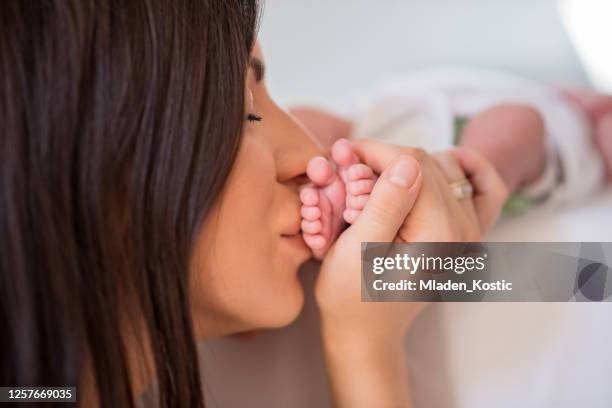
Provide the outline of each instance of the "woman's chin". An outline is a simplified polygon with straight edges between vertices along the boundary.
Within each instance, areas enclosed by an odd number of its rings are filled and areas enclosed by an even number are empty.
[[[194,310],[198,311],[193,319],[198,338],[215,337],[265,329],[275,329],[289,325],[299,316],[304,304],[304,290],[298,277],[285,275],[271,284],[263,285],[261,281],[257,285],[254,281],[247,284],[234,286],[234,290],[230,296],[214,299]]]
[[[280,313],[273,318],[275,319],[271,319],[268,328],[279,328],[287,326],[292,323],[297,319],[301,312],[304,304],[302,294],[299,304],[295,304],[291,307],[287,307]]]
[[[277,293],[271,298],[265,299],[260,308],[255,309],[251,309],[245,325],[248,326],[244,330],[272,329],[281,328],[291,324],[300,314],[304,304],[304,295],[303,288],[298,283],[298,287],[285,291],[281,297]]]

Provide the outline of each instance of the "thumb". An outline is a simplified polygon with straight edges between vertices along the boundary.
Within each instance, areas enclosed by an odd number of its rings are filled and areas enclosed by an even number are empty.
[[[357,239],[362,242],[392,242],[396,236],[404,221],[414,204],[419,193],[421,185],[421,172],[419,162],[410,155],[401,155],[394,159],[390,166],[385,170],[374,186],[368,202],[358,219],[347,231],[353,239]]]

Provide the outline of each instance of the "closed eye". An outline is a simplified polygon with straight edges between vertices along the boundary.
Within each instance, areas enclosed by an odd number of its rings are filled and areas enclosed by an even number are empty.
[[[258,122],[262,121],[263,118],[254,114],[247,114],[247,120],[251,122]]]

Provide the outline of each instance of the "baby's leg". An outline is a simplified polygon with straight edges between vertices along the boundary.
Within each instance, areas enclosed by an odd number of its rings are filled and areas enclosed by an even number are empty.
[[[343,217],[346,222],[350,224],[354,223],[364,208],[368,200],[376,179],[376,176],[370,167],[360,162],[349,141],[345,139],[340,139],[332,146],[332,158],[339,166],[339,173],[346,186],[346,193],[345,209],[343,213]]]
[[[339,234],[343,224],[342,215],[346,193],[345,185],[329,161],[323,157],[315,157],[308,163],[307,174],[312,183],[301,190],[300,197],[302,204],[301,212],[302,218],[301,228],[305,243],[313,250],[315,257],[321,259],[326,252],[334,238]]]
[[[364,208],[374,184],[375,177],[373,171],[367,166],[359,162],[348,140],[342,139],[334,144],[332,150],[332,156],[338,168],[337,172],[332,163],[322,157],[316,157],[308,163],[307,174],[312,183],[302,189],[300,196],[302,203],[302,229],[304,241],[312,250],[315,258],[322,259],[325,254],[347,223],[353,223]]]
[[[480,153],[494,165],[511,191],[535,181],[541,174],[544,168],[546,158],[545,141],[545,129],[543,121],[538,111],[526,105],[512,104],[501,104],[485,110],[476,115],[468,121],[461,136],[460,145],[474,150]]]

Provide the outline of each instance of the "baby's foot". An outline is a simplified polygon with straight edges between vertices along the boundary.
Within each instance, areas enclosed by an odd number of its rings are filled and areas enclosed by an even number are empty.
[[[332,163],[323,157],[317,157],[308,162],[307,175],[313,183],[302,189],[300,196],[302,203],[302,227],[303,237],[306,243],[312,250],[315,258],[321,259],[345,226],[345,222],[354,223],[366,203],[374,183],[374,174],[369,167],[359,162],[348,141],[340,140],[333,145],[332,156],[338,167],[338,172]]]
[[[301,230],[305,242],[312,250],[315,258],[321,259],[339,233],[343,226],[342,214],[346,195],[345,185],[336,172],[332,164],[325,157],[315,157],[307,165],[307,175],[312,183],[302,189],[300,195],[302,203],[301,213],[302,217]]]
[[[376,176],[370,167],[360,162],[349,141],[345,139],[339,139],[332,147],[332,158],[338,164],[340,177],[344,181],[346,188],[346,193],[345,208],[343,213],[343,217],[346,222],[350,224],[354,223],[364,208],[368,200],[376,179]]]

